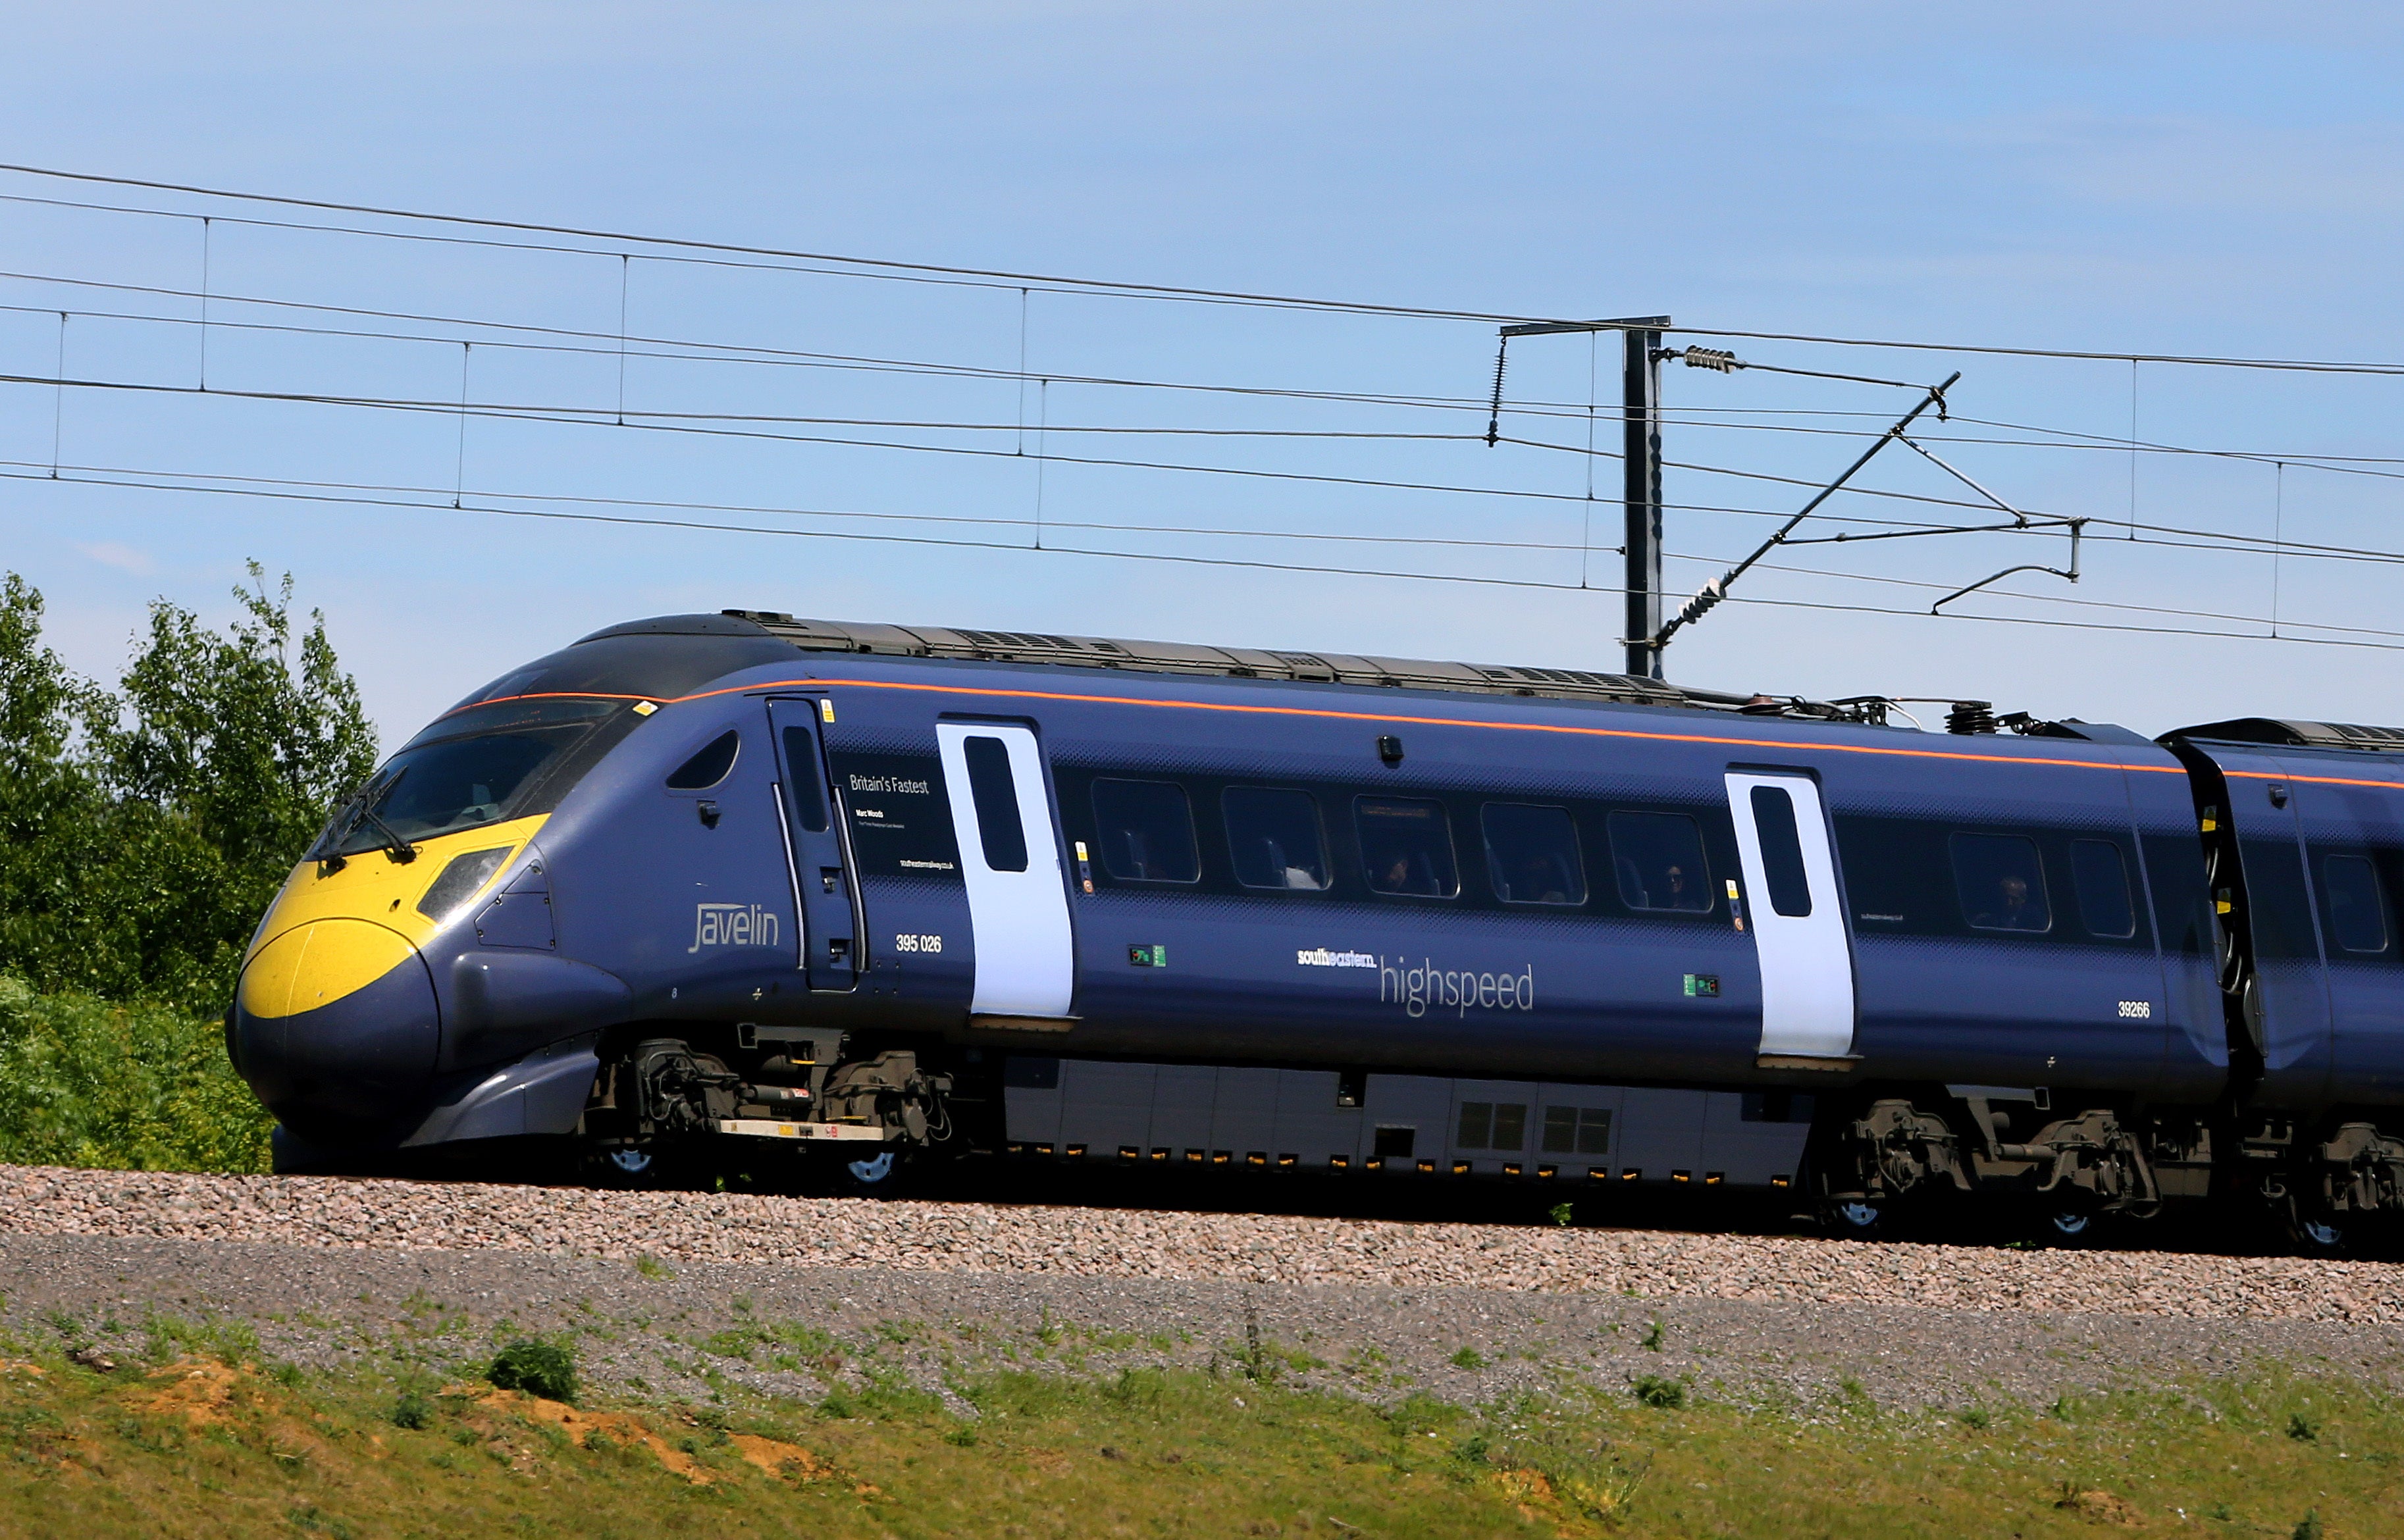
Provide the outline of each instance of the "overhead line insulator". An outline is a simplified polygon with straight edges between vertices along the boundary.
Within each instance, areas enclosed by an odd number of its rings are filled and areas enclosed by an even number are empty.
[[[1679,624],[1690,624],[1715,606],[1725,598],[1728,580],[1734,576],[1733,573],[1708,582],[1691,597],[1681,610],[1678,617]]]

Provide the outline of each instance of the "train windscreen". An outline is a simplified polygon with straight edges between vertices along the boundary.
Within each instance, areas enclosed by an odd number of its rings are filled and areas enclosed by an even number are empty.
[[[440,720],[392,756],[335,814],[305,858],[323,861],[468,829],[518,816],[552,770],[605,721],[621,714],[624,702],[589,699],[505,703],[461,712]]]

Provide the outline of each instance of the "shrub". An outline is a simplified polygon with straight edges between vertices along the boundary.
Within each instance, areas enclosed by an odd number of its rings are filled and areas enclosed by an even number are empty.
[[[1657,1376],[1646,1375],[1637,1378],[1632,1386],[1634,1396],[1645,1406],[1662,1409],[1677,1409],[1684,1407],[1686,1394],[1684,1385],[1677,1380]]]
[[[79,995],[40,995],[20,979],[0,977],[0,1162],[121,1169],[254,1172],[267,1170],[271,1118],[227,1061],[220,1024],[163,1006],[119,1006]]]
[[[496,1388],[518,1391],[545,1399],[566,1402],[574,1401],[577,1391],[577,1372],[572,1349],[560,1343],[521,1337],[509,1342],[498,1352],[486,1374]]]
[[[1156,1367],[1127,1367],[1122,1368],[1114,1382],[1105,1388],[1104,1394],[1119,1404],[1132,1408],[1157,1408],[1167,1390],[1167,1379],[1166,1372]]]
[[[428,1428],[434,1421],[434,1408],[424,1396],[414,1392],[408,1392],[399,1396],[389,1415],[391,1422],[401,1428],[414,1431]]]

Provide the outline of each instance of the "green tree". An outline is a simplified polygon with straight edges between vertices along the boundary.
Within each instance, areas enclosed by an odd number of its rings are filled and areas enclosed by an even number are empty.
[[[127,900],[147,922],[140,939],[147,976],[188,1000],[213,983],[226,994],[249,933],[337,801],[374,769],[375,741],[351,678],[341,670],[318,610],[295,645],[289,575],[272,595],[259,562],[248,563],[250,585],[233,590],[243,611],[223,634],[204,630],[193,614],[161,599],[151,605],[147,640],[120,683],[121,716],[94,735],[103,774],[133,836],[144,837],[151,881]]]
[[[213,1013],[227,1005],[248,935],[335,802],[374,768],[374,733],[314,610],[296,638],[288,575],[274,590],[253,562],[235,621],[219,633],[164,598],[151,604],[147,631],[116,693],[77,678],[40,640],[41,597],[12,574],[0,592],[0,967],[40,989],[169,1001]]]
[[[0,581],[0,967],[53,987],[95,988],[119,981],[100,962],[108,955],[117,920],[91,879],[115,854],[107,841],[112,800],[88,753],[91,726],[109,713],[106,693],[72,673],[56,653],[40,644],[43,599],[13,572]]]

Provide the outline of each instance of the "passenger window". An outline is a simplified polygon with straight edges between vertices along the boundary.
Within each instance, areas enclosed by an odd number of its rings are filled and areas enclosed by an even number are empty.
[[[2369,859],[2356,855],[2329,855],[2324,859],[2323,873],[2332,933],[2342,950],[2356,953],[2380,953],[2388,949],[2387,927],[2375,868]]]
[[[1629,909],[1702,913],[1710,911],[1713,903],[1698,825],[1684,814],[1614,812],[1608,817],[1607,827],[1614,869],[1621,899]]]
[[[2071,841],[2070,852],[2074,883],[2082,922],[2090,936],[2110,939],[2128,938],[2134,935],[2134,917],[2124,858],[2116,841],[2081,839]]]
[[[985,867],[996,871],[1026,871],[1028,867],[1028,852],[1006,742],[996,737],[966,736],[961,742]]]
[[[1957,833],[1950,836],[1950,853],[1963,915],[1974,929],[2040,934],[2050,930],[2050,913],[2039,855],[2034,841],[2025,837]]]
[[[1305,791],[1251,787],[1230,787],[1223,795],[1223,812],[1237,881],[1246,887],[1310,891],[1325,890],[1330,883],[1316,798]]]
[[[1112,876],[1124,881],[1189,883],[1199,880],[1198,855],[1188,799],[1182,788],[1173,783],[1101,779],[1093,784],[1092,798],[1104,865]]]
[[[1562,808],[1489,802],[1480,811],[1487,857],[1496,897],[1509,903],[1574,906],[1584,904],[1587,893],[1575,830],[1568,812]]]
[[[1459,892],[1454,850],[1444,806],[1433,800],[1361,797],[1355,799],[1356,823],[1367,882],[1372,891],[1388,895],[1450,898]]]
[[[1490,1149],[1500,1151],[1518,1151],[1524,1147],[1527,1104],[1463,1102],[1460,1109],[1455,1147],[1461,1149]]]
[[[716,785],[729,773],[736,758],[740,742],[739,732],[730,729],[703,747],[669,775],[665,784],[670,790],[701,790]]]
[[[1763,867],[1763,876],[1774,912],[1786,917],[1806,917],[1811,913],[1811,899],[1800,842],[1796,817],[1791,795],[1781,787],[1755,785],[1749,796]]]
[[[787,726],[782,734],[786,763],[791,782],[788,794],[801,827],[811,832],[823,832],[829,825],[816,742],[807,728]],[[1021,867],[1008,869],[1024,869],[1023,840],[1021,842]],[[998,748],[1001,747],[996,740],[971,741],[993,743]],[[1007,781],[1006,756],[1003,762],[1003,775]],[[985,820],[980,805],[980,824]],[[1015,818],[1014,798],[1012,815]]]
[[[1542,1145],[1544,1153],[1600,1155],[1609,1154],[1611,1114],[1610,1109],[1552,1106],[1545,1109]]]

